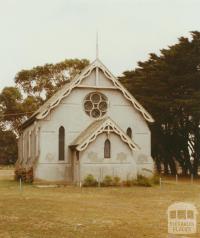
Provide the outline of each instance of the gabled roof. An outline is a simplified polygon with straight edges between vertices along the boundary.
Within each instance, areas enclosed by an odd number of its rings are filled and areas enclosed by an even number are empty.
[[[128,91],[118,80],[106,67],[98,58],[96,60],[89,65],[84,68],[81,73],[77,75],[74,79],[67,83],[59,90],[48,100],[28,119],[28,121],[33,117],[38,120],[43,119],[49,114],[51,110],[57,106],[58,106],[62,99],[67,97],[71,92],[73,89],[80,85],[80,84],[84,78],[88,77],[95,68],[99,68],[104,74],[113,84],[119,91],[121,91],[125,98],[130,101],[136,110],[140,112],[146,121],[150,122],[154,122],[154,120],[152,117],[144,108]]]
[[[126,134],[113,120],[108,117],[105,118],[100,120],[95,121],[82,132],[81,133],[71,144],[70,147],[75,148],[77,149],[75,150],[81,151],[85,150],[90,143],[95,140],[98,135],[104,132],[110,133],[114,133],[118,135],[119,135],[123,142],[127,143],[131,150],[138,150],[140,149],[138,145],[133,142],[131,138],[129,138]]]

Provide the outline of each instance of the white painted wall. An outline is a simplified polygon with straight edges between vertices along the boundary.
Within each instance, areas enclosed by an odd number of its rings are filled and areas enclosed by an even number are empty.
[[[40,150],[39,159],[35,171],[35,178],[39,179],[57,181],[71,181],[72,176],[71,173],[71,153],[69,146],[76,137],[92,123],[94,119],[89,117],[85,112],[83,106],[83,100],[88,93],[96,91],[104,94],[108,97],[109,105],[106,116],[109,116],[125,133],[128,127],[132,128],[134,142],[139,145],[143,153],[149,155],[151,154],[151,146],[150,131],[146,122],[141,115],[132,105],[129,101],[125,99],[121,92],[117,89],[111,89],[114,87],[110,81],[100,72],[99,79],[99,87],[103,87],[103,89],[95,88],[83,88],[84,85],[95,86],[94,79],[95,81],[95,73],[93,73],[87,78],[83,80],[80,88],[78,87],[73,90],[69,96],[61,101],[60,105],[53,109],[45,120],[37,121],[37,125],[40,129],[39,137],[40,145],[39,144]],[[58,161],[58,133],[60,125],[65,128],[65,161]],[[130,160],[130,154],[128,155],[128,150],[124,148],[124,143],[113,137],[114,143],[116,146],[116,153],[113,158],[113,162],[116,158],[116,154],[124,150],[127,154]],[[99,156],[102,156],[103,150],[103,145],[102,136],[90,146],[97,146],[94,150],[98,150]],[[86,162],[86,156],[90,148],[89,148],[83,153],[82,157],[85,164]],[[32,126],[30,126],[24,130],[23,135],[26,135],[28,131],[32,130]],[[90,165],[84,165],[85,170],[88,173],[91,168]],[[104,169],[109,168],[109,164],[106,164]],[[122,168],[126,167],[124,164]]]
[[[123,143],[122,142],[119,136],[114,133],[112,133],[107,137],[107,133],[103,133],[98,136],[96,140],[88,146],[86,150],[80,153],[80,178],[82,182],[88,174],[92,174],[96,179],[102,181],[106,175],[113,176],[117,176],[124,180],[130,179],[132,178],[136,178],[137,174],[137,168],[136,159],[134,154],[127,144]],[[104,158],[104,142],[108,137],[111,143],[111,158]],[[76,180],[78,183],[78,178]]]
[[[18,143],[19,148],[19,152],[18,164],[28,168],[37,157],[38,157],[39,153],[39,142],[38,138],[39,132],[39,128],[35,125],[37,124],[33,124],[26,128],[20,136]]]

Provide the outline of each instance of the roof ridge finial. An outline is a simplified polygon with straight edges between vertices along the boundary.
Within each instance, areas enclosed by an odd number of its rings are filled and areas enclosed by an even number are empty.
[[[98,38],[98,30],[96,33],[96,59],[100,58],[99,57],[99,51]]]

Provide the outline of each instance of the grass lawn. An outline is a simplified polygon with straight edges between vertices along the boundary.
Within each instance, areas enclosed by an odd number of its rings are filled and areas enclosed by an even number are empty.
[[[21,193],[18,184],[7,177],[0,176],[0,237],[5,238],[59,238],[63,237],[68,238],[75,238],[79,237],[92,238],[102,238],[106,237],[121,238],[129,237],[134,238],[146,237],[159,238],[182,237],[200,237],[200,233],[195,235],[175,236],[171,236],[167,234],[167,220],[166,211],[168,206],[173,202],[182,201],[190,202],[194,203],[200,212],[200,184],[190,184],[179,182],[179,185],[171,184],[166,184],[161,188],[157,186],[149,188],[138,187],[122,188],[80,188],[76,187],[38,188],[31,185],[24,185]],[[200,215],[198,218],[198,233],[200,230]]]

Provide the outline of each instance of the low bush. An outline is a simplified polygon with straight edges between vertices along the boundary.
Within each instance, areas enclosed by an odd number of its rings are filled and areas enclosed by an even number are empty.
[[[21,179],[22,181],[28,183],[32,183],[33,181],[33,169],[31,168],[27,170],[24,168],[19,168],[15,170],[15,180],[17,180],[17,181]]]
[[[84,180],[83,185],[85,187],[91,187],[89,186],[93,187],[98,185],[98,182],[97,181],[92,174],[90,174],[86,176]]]
[[[121,181],[120,177],[116,176],[113,178],[113,185],[115,186],[119,186],[120,184],[120,179]]]
[[[111,176],[108,175],[104,177],[102,184],[102,186],[112,186],[113,184],[113,180]]]
[[[30,169],[26,172],[26,182],[28,183],[32,183],[33,181],[33,169],[32,168]]]
[[[158,185],[160,182],[160,177],[159,176],[155,174],[151,179],[152,183],[153,184]]]
[[[138,175],[137,179],[129,179],[125,181],[123,181],[123,185],[126,186],[130,187],[131,186],[136,186],[151,187],[153,184],[152,179],[141,175]]]
[[[148,178],[144,176],[140,175],[138,175],[137,180],[137,182],[136,182],[138,186],[151,187],[152,186],[152,182],[151,179]]]
[[[150,178],[148,178],[142,175],[138,175],[137,179],[128,179],[125,181],[121,181],[120,177],[117,176],[113,177],[108,175],[106,176],[105,176],[103,180],[100,184],[100,186],[106,187],[113,186],[119,186],[121,185],[129,187],[132,186],[136,186],[151,187],[155,184],[159,184],[159,176],[156,175]],[[83,186],[86,187],[91,187],[98,186],[98,182],[94,177],[94,176],[90,174],[84,179]]]
[[[131,182],[132,187],[133,186],[138,185],[138,180],[136,179],[132,179]]]
[[[132,182],[132,180],[130,179],[128,179],[122,182],[122,184],[123,186],[130,187],[133,185]]]

